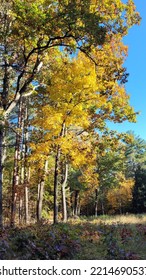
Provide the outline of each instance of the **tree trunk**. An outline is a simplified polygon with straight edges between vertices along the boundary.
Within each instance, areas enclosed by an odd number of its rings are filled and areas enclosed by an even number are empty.
[[[64,176],[61,188],[62,192],[62,217],[64,222],[68,221],[67,220],[67,212],[66,197],[66,188],[65,190],[68,176],[68,165],[69,164],[65,163],[65,167]]]
[[[28,192],[28,186],[26,182],[25,183],[25,190],[24,197],[25,207],[24,205],[25,213],[25,223],[27,224],[29,221],[29,209],[28,205],[29,201]]]
[[[37,207],[37,220],[38,222],[41,221],[42,217],[42,204],[43,200],[44,186],[44,182],[45,184],[44,180],[41,180],[39,184],[38,185],[38,192]]]
[[[101,201],[102,214],[103,216],[105,214],[104,203],[103,198]]]
[[[29,221],[29,208],[28,206],[29,202],[28,191],[29,177],[29,173],[28,169],[29,169],[27,160],[28,154],[28,136],[29,138],[28,131],[28,102],[29,101],[25,102],[25,108],[24,125],[24,201],[25,217],[25,223],[27,224]]]
[[[71,211],[71,216],[74,216],[75,215],[74,202],[74,195],[73,191],[72,194],[70,189],[70,197]]]
[[[79,198],[78,201],[77,212],[77,216],[80,216],[81,209],[80,200]]]
[[[18,128],[19,130],[16,136],[16,144],[15,148],[14,163],[13,179],[12,188],[12,198],[11,215],[11,222],[10,220],[11,226],[14,226],[15,222],[16,208],[17,195],[19,182],[19,175],[20,167],[19,169],[20,159],[20,148],[22,137],[22,117],[23,119],[22,112],[22,100],[21,98],[19,105],[18,125]]]
[[[43,174],[41,179],[39,183],[38,184],[38,190],[37,205],[37,220],[38,222],[42,220],[42,213],[43,197],[44,193],[45,179],[48,169],[48,160],[46,160],[44,170],[44,174]]]
[[[58,145],[56,154],[55,163],[54,180],[54,213],[53,224],[58,223],[58,184],[59,168],[60,163],[61,149],[59,145]],[[62,124],[62,128],[60,133],[60,137],[64,137],[66,134],[66,129],[65,120]]]
[[[3,211],[2,200],[3,198],[2,199],[3,185],[3,175],[4,167],[4,163],[6,156],[6,130],[5,126],[7,119],[5,116],[5,120],[1,123],[0,124],[0,228],[4,227],[3,226]]]
[[[23,223],[22,222],[23,214],[23,205],[22,196],[20,196],[19,199],[19,224]]]
[[[0,226],[2,229],[3,223],[3,218],[2,202],[2,198],[3,180],[3,174],[4,162],[6,155],[6,145],[5,141],[6,131],[5,126],[7,119],[7,117],[5,113],[4,115],[4,119],[3,123],[4,124],[0,123]],[[3,78],[3,82],[1,94],[1,104],[0,109],[2,109],[2,111],[6,112],[7,104],[8,103],[7,101],[9,90],[9,85],[10,71],[8,65],[8,61],[7,57],[8,53],[7,44],[6,38],[2,38],[4,39],[4,52],[4,56],[1,57],[1,61],[2,59],[4,63],[3,68],[4,74]],[[6,28],[7,23],[7,19],[5,17],[5,22],[4,24]]]
[[[96,189],[95,192],[95,217],[99,216],[98,215],[98,189]]]
[[[3,128],[1,125],[0,130],[0,228],[2,228],[2,223],[3,225],[2,218],[2,213],[3,215],[2,210],[2,195],[3,179]]]
[[[75,195],[74,200],[75,198],[74,203],[74,213],[77,217],[78,213],[78,204],[79,194],[79,190],[75,190]]]
[[[54,224],[58,223],[58,179],[59,171],[60,157],[61,151],[60,153],[60,148],[58,145],[57,152],[55,160],[55,164],[54,179],[54,217],[53,222]]]

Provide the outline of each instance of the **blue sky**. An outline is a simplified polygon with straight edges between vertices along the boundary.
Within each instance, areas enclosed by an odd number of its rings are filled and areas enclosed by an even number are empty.
[[[126,86],[127,93],[130,94],[130,104],[134,107],[135,111],[139,111],[141,112],[137,119],[137,124],[133,123],[125,122],[121,124],[111,124],[109,128],[124,132],[130,130],[134,131],[135,134],[146,140],[146,0],[135,0],[134,2],[137,8],[137,11],[140,12],[142,19],[140,26],[134,26],[129,30],[129,34],[125,37],[124,42],[129,48],[128,57],[125,63],[125,67],[127,68],[127,72],[129,73],[128,82]]]

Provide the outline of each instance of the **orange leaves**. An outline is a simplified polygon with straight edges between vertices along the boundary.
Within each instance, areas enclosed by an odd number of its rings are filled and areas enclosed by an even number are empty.
[[[131,204],[132,198],[132,193],[134,185],[134,180],[130,179],[125,179],[123,175],[119,173],[118,175],[119,177],[119,185],[113,188],[108,191],[107,196],[108,203],[113,209],[117,210],[121,207],[124,207],[129,205],[130,202]]]
[[[140,21],[141,19],[139,14],[136,10],[136,6],[134,5],[134,1],[132,0],[128,0],[127,6],[126,8],[127,12],[126,14],[127,24],[130,26],[136,24],[140,24]]]

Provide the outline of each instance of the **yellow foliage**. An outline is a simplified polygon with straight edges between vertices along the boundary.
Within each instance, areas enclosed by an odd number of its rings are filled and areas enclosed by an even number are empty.
[[[121,180],[118,186],[114,188],[112,188],[108,191],[107,196],[108,203],[113,209],[117,210],[121,208],[129,205],[129,204],[132,200],[132,192],[134,185],[134,180],[132,179],[125,179],[123,175],[119,174]]]
[[[86,140],[82,138],[82,135],[78,136],[78,131],[82,130],[89,134],[96,129],[103,130],[106,124],[107,119],[119,122],[126,120],[135,121],[135,115],[133,109],[129,104],[129,97],[126,92],[124,87],[120,85],[114,73],[122,73],[122,65],[127,54],[127,48],[122,43],[120,34],[115,34],[109,41],[104,44],[102,48],[92,48],[92,57],[96,64],[84,54],[79,52],[77,56],[71,59],[61,53],[57,50],[52,52],[50,56],[45,55],[44,62],[45,64],[42,76],[43,81],[46,86],[44,91],[45,97],[48,96],[48,100],[42,106],[36,98],[36,105],[35,116],[32,121],[32,125],[45,131],[44,138],[44,143],[36,144],[36,148],[32,147],[35,153],[40,153],[46,156],[51,151],[56,152],[56,147],[60,147],[62,155],[65,155],[75,168],[89,164],[94,158],[90,139]],[[106,1],[92,1],[91,10],[97,9],[97,2],[98,2],[98,8],[105,13],[105,6],[109,11],[109,2],[112,10],[122,10],[123,4],[119,1],[115,2],[108,0]],[[65,124],[65,132],[62,131]],[[111,16],[106,13],[106,17]],[[50,66],[48,71],[47,64]],[[113,14],[113,18],[116,16]]]

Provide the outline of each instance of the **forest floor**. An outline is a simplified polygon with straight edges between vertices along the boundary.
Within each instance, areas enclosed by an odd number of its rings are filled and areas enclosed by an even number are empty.
[[[49,223],[41,224],[34,224],[26,227],[24,226],[12,228],[7,227],[0,231],[0,259],[7,260],[54,260],[107,260],[146,260],[146,215],[124,215],[122,216],[101,216],[98,218],[91,218],[71,219],[66,223],[60,223],[56,225],[53,225]]]

